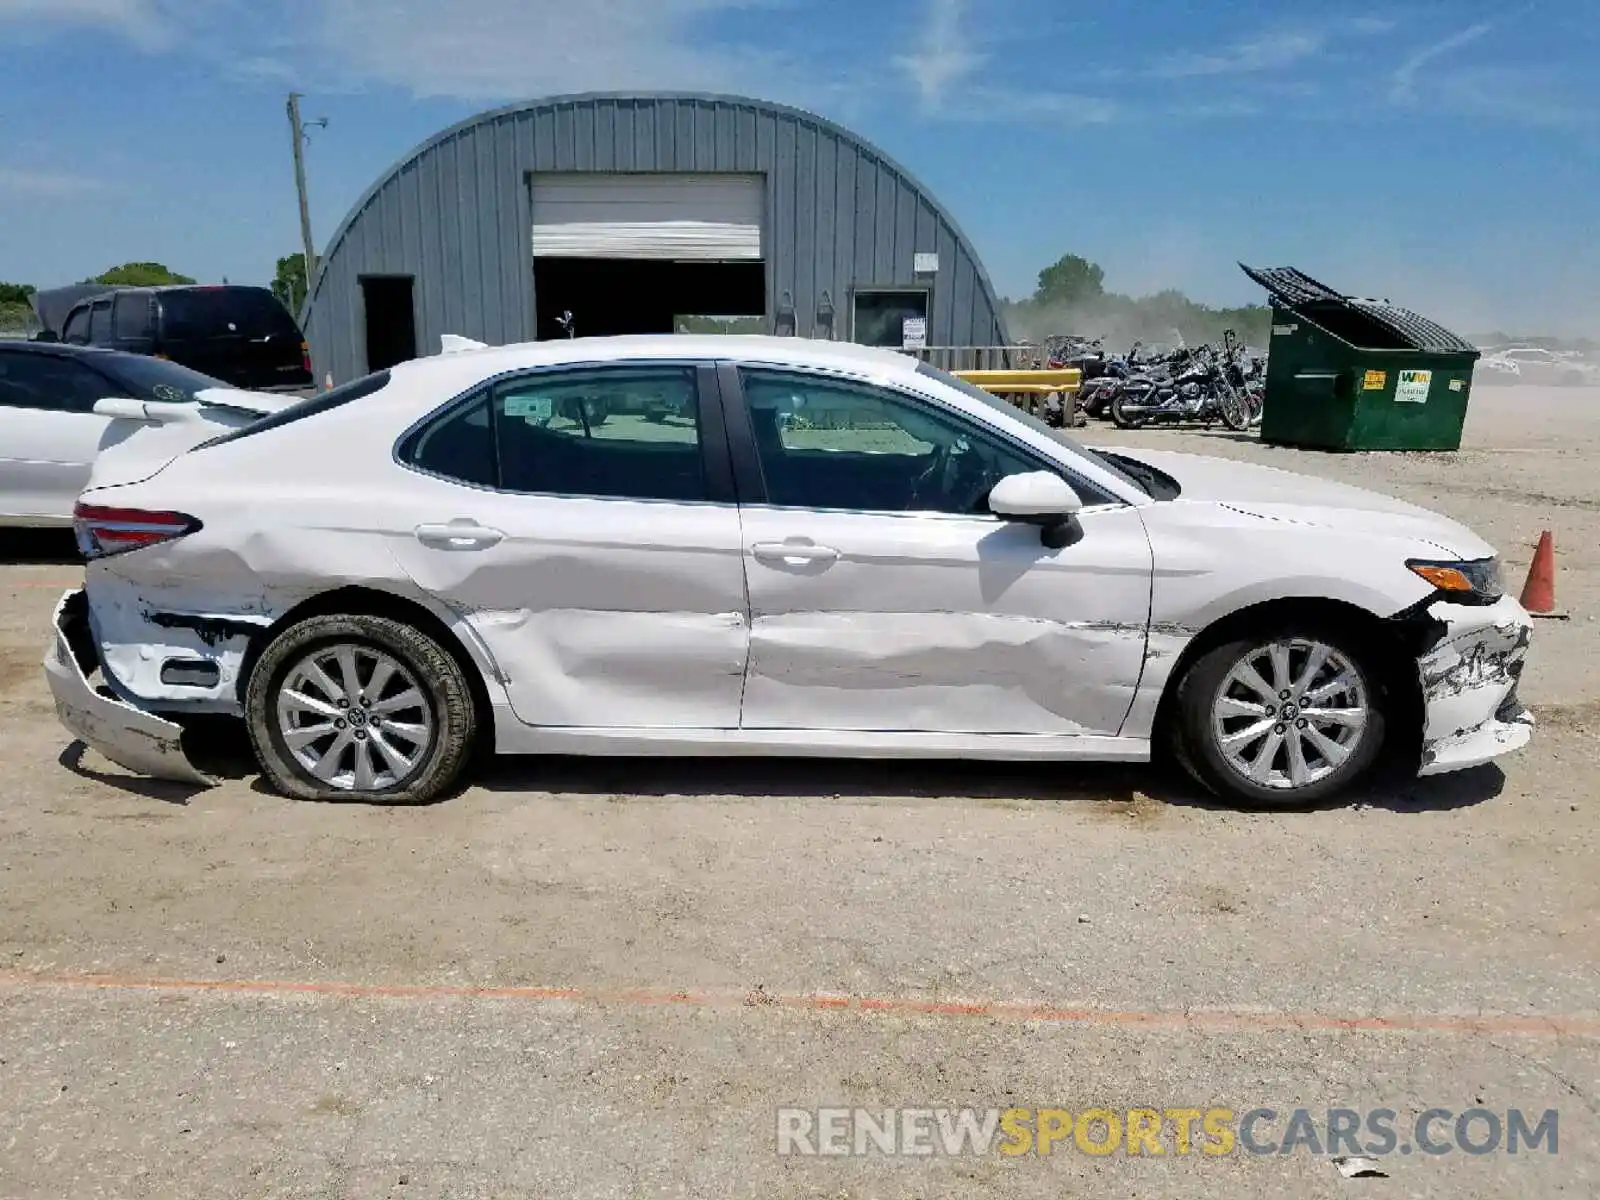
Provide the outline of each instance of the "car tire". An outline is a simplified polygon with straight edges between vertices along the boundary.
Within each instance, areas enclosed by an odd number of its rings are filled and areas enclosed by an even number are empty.
[[[1325,802],[1353,785],[1372,768],[1384,744],[1388,699],[1382,676],[1359,633],[1339,625],[1293,621],[1211,647],[1191,664],[1177,686],[1169,736],[1175,758],[1201,786],[1231,803],[1257,809],[1298,809]],[[1239,682],[1245,666],[1254,669],[1256,683],[1267,686],[1289,684],[1272,696]],[[1284,673],[1276,676],[1275,652],[1286,654]],[[1311,660],[1324,653],[1320,668]],[[1360,729],[1351,727],[1360,713]]]
[[[246,688],[245,711],[250,738],[264,777],[280,793],[296,799],[409,805],[429,803],[448,792],[469,760],[475,739],[476,711],[469,682],[456,658],[429,635],[401,621],[369,614],[314,616],[285,629],[264,649]],[[356,685],[378,683],[377,694],[350,697],[342,686],[345,651],[354,665]],[[313,738],[320,721],[337,727]],[[339,756],[329,759],[335,743],[343,741]]]

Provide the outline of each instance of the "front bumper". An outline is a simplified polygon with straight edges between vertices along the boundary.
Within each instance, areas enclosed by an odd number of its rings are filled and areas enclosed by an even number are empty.
[[[59,718],[69,732],[112,762],[145,776],[207,786],[214,782],[190,763],[181,745],[182,728],[175,723],[139,709],[90,683],[89,677],[98,665],[93,638],[89,630],[86,599],[82,590],[68,591],[58,604],[54,614],[55,640],[43,663]]]
[[[1529,646],[1533,621],[1515,600],[1507,596],[1492,606],[1467,606],[1438,602],[1427,614],[1444,626],[1441,638],[1418,660],[1425,714],[1420,774],[1426,776],[1471,768],[1528,745],[1535,720],[1517,699],[1517,689]]]

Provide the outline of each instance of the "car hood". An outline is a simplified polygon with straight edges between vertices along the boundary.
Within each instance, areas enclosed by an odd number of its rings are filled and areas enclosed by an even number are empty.
[[[1461,523],[1397,498],[1346,484],[1246,462],[1165,451],[1130,450],[1118,446],[1115,452],[1144,463],[1173,477],[1183,489],[1176,503],[1197,502],[1223,505],[1260,518],[1354,533],[1430,543],[1449,555],[1466,560],[1492,557],[1495,549]]]

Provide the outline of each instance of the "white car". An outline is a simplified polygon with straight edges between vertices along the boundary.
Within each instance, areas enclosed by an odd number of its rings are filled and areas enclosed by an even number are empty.
[[[1577,358],[1541,348],[1508,348],[1484,357],[1477,364],[1481,379],[1487,383],[1520,383],[1540,385],[1575,386],[1600,386],[1600,367]]]
[[[295,798],[422,802],[449,790],[480,742],[503,754],[762,755],[1146,761],[1164,740],[1203,785],[1240,803],[1273,806],[1313,803],[1355,782],[1384,751],[1426,774],[1473,766],[1527,743],[1531,721],[1515,698],[1531,622],[1500,589],[1493,549],[1461,525],[1393,498],[1266,468],[1165,452],[1098,453],[952,377],[897,353],[794,338],[651,337],[564,341],[447,353],[377,373],[182,452],[128,443],[102,455],[76,515],[87,588],[63,597],[46,667],[64,725],[113,761],[152,774],[204,783],[180,745],[185,713],[243,717],[267,781]]]
[[[291,398],[233,391],[217,380],[176,364],[145,356],[41,342],[0,341],[0,526],[45,527],[70,525],[75,504],[116,413],[128,414],[144,403],[182,406],[185,415],[222,426],[239,425],[289,403]],[[158,426],[142,421],[121,426],[118,436],[150,437]]]

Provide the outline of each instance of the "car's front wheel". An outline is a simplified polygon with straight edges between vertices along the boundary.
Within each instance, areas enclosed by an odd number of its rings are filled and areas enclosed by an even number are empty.
[[[244,701],[249,733],[265,778],[281,792],[300,799],[415,804],[433,801],[453,784],[470,756],[476,718],[470,686],[457,660],[430,636],[403,622],[371,615],[314,616],[285,629],[264,651],[250,678]]]
[[[1240,637],[1211,649],[1195,660],[1179,684],[1175,716],[1178,757],[1198,782],[1223,797],[1256,808],[1292,808],[1323,802],[1356,782],[1373,765],[1385,737],[1385,694],[1358,636],[1342,629],[1290,624],[1271,632]]]

